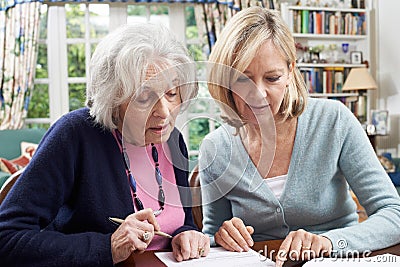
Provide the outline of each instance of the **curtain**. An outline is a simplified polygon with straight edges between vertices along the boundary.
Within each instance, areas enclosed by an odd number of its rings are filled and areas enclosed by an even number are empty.
[[[37,47],[40,13],[40,2],[23,0],[18,1],[0,0],[0,80],[0,130],[7,129],[18,129],[23,127],[26,116],[31,93],[33,86],[37,53]]]
[[[275,9],[276,4],[276,0],[228,0],[224,1],[204,0],[204,2],[196,5],[195,9],[196,17],[196,22],[198,26],[198,30],[199,36],[206,36],[207,41],[208,45],[208,51],[209,53],[219,35],[227,20],[235,14],[244,8],[256,5],[271,9]]]

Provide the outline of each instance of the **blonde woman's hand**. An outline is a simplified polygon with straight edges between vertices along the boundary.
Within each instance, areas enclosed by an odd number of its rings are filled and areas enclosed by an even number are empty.
[[[210,238],[206,235],[200,232],[192,230],[188,230],[190,231],[185,231],[178,234],[173,238],[172,243],[173,254],[175,258],[178,262],[194,258],[198,258],[207,256],[210,250]]]
[[[133,251],[144,251],[152,240],[154,236],[154,231],[160,230],[160,227],[151,209],[144,209],[128,216],[124,221],[111,236],[111,247],[113,262],[115,264],[125,260],[130,256]]]
[[[289,258],[293,260],[309,260],[313,258],[330,255],[332,249],[332,245],[331,241],[327,238],[323,236],[314,234],[306,231],[302,229],[298,229],[300,230],[290,232],[288,236],[285,238],[280,247],[276,259],[276,266],[278,267],[283,266],[284,262]]]
[[[236,217],[235,217],[230,220],[225,221],[219,229],[215,235],[215,242],[230,251],[239,251],[237,252],[247,251],[255,244],[251,236],[254,232],[253,227],[249,226],[245,226],[242,220]]]

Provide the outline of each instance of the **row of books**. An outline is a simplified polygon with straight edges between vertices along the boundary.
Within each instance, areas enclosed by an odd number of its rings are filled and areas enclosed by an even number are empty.
[[[342,93],[342,88],[345,80],[350,70],[349,68],[339,67],[327,67],[325,68],[301,68],[300,71],[306,84],[308,89],[309,89],[309,93]]]
[[[323,11],[295,10],[289,10],[289,27],[291,27],[293,33],[312,34],[335,34],[358,35],[365,35],[367,26],[366,24],[365,13],[359,13]]]

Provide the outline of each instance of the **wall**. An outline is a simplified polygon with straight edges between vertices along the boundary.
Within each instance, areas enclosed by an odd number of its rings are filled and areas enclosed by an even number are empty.
[[[375,5],[376,15],[376,77],[379,88],[376,93],[376,109],[385,109],[389,111],[390,119],[390,129],[389,136],[385,137],[378,137],[378,153],[385,151],[391,152],[398,157],[400,156],[400,55],[399,51],[400,45],[400,38],[398,26],[400,23],[399,9],[400,11],[400,1],[396,0],[374,0],[373,3]]]

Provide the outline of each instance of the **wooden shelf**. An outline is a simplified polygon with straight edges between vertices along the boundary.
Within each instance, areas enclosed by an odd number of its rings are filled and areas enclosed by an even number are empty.
[[[365,64],[358,64],[340,63],[297,63],[297,67],[301,68],[304,67],[316,68],[335,67],[353,68],[356,67],[366,67]]]
[[[356,93],[310,93],[309,96],[312,97],[326,98],[343,97],[356,97],[359,95]]]
[[[293,33],[293,37],[296,38],[302,38],[318,40],[359,40],[366,39],[367,37],[367,35],[358,35],[338,34],[325,34],[307,33]]]
[[[291,10],[300,10],[319,11],[329,11],[333,12],[352,13],[364,13],[368,11],[366,9],[352,8],[343,8],[325,7],[318,7],[300,6],[289,6],[288,9]]]

